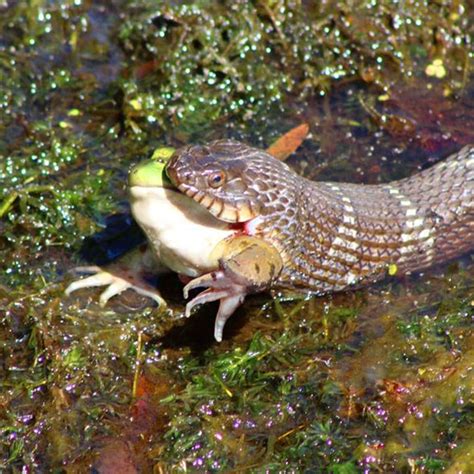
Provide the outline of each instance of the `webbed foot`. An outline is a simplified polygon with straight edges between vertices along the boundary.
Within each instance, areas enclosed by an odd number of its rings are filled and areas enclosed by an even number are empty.
[[[208,288],[186,304],[185,317],[189,317],[193,308],[198,305],[219,300],[220,300],[219,309],[216,318],[214,332],[214,336],[218,343],[222,341],[223,330],[226,322],[240,304],[242,304],[247,294],[246,287],[236,283],[226,275],[223,270],[218,271],[206,274],[193,280],[184,287],[184,297],[187,299],[190,290],[197,288]]]
[[[282,261],[278,250],[258,237],[240,236],[223,241],[218,250],[222,256],[219,260],[219,270],[208,273],[194,279],[184,287],[184,297],[188,299],[189,291],[198,288],[208,288],[191,300],[186,306],[185,315],[189,316],[193,308],[198,305],[214,301],[221,300],[215,323],[214,336],[218,343],[222,341],[223,330],[226,322],[240,304],[242,304],[247,294],[255,293],[269,288],[282,269]]]
[[[153,299],[159,306],[166,305],[165,301],[154,287],[145,281],[143,277],[138,273],[130,271],[120,271],[115,268],[109,271],[96,266],[78,267],[73,270],[79,273],[93,274],[85,278],[74,281],[66,288],[65,293],[68,297],[73,292],[85,288],[107,286],[98,299],[101,306],[105,306],[109,299],[121,293],[127,289],[132,289],[140,294]]]

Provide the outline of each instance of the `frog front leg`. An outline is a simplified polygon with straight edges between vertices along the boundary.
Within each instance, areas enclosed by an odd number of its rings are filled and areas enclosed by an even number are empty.
[[[243,236],[228,238],[218,244],[215,250],[219,255],[218,259],[219,265],[218,269],[194,279],[184,287],[184,297],[188,299],[189,291],[198,288],[208,288],[187,303],[185,312],[186,316],[190,315],[193,308],[197,305],[220,300],[220,304],[215,323],[214,334],[216,340],[221,343],[224,326],[227,320],[244,300],[246,295],[266,290],[278,276],[282,268],[283,264],[280,254],[276,248],[257,237]]]
[[[157,290],[147,280],[147,276],[160,274],[170,271],[158,262],[152,250],[147,245],[143,245],[127,254],[119,260],[110,264],[105,267],[92,266],[86,267],[78,267],[73,270],[77,273],[91,274],[90,276],[74,281],[66,288],[65,293],[68,297],[71,293],[80,289],[93,287],[106,286],[105,290],[101,294],[99,298],[100,305],[104,307],[110,298],[121,293],[127,289],[132,289],[138,293],[153,299],[160,305],[166,304]]]

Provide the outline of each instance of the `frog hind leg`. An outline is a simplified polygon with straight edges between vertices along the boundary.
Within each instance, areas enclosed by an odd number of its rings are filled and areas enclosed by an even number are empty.
[[[104,307],[110,298],[121,293],[127,289],[132,289],[138,293],[154,300],[159,306],[163,305],[167,305],[157,290],[150,284],[146,280],[145,275],[151,269],[150,265],[153,264],[153,273],[162,273],[166,270],[160,267],[155,263],[151,261],[153,254],[147,249],[144,253],[143,250],[138,249],[123,257],[121,261],[103,268],[97,266],[81,267],[74,268],[75,273],[91,274],[90,276],[74,281],[66,288],[65,293],[67,296],[76,291],[85,288],[105,286],[106,287],[99,297],[99,304]]]
[[[187,284],[184,288],[184,297],[188,299],[189,291],[198,288],[207,288],[187,304],[185,314],[189,316],[193,308],[198,305],[214,301],[221,300],[215,323],[214,334],[216,341],[221,342],[224,328],[226,321],[243,302],[247,294],[263,291],[269,288],[282,269],[282,261],[279,253],[275,247],[256,237],[244,236],[239,236],[226,239],[220,249],[222,256],[219,260],[219,269],[196,278]]]

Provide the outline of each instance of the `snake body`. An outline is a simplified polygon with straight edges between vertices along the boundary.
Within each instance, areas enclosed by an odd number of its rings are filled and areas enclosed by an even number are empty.
[[[219,219],[233,224],[238,231],[262,239],[277,249],[283,262],[282,268],[269,285],[272,289],[282,288],[322,294],[361,285],[379,280],[388,274],[404,274],[420,270],[463,254],[474,248],[474,146],[468,146],[441,162],[408,178],[379,185],[366,185],[332,182],[314,182],[298,175],[288,166],[263,151],[234,141],[221,140],[205,145],[187,146],[177,151],[167,166],[167,173],[177,188],[203,206]]]

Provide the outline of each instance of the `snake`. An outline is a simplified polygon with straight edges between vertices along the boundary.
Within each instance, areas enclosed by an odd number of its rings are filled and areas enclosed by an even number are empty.
[[[416,272],[459,256],[474,249],[474,145],[468,145],[441,162],[404,179],[376,185],[311,181],[297,174],[287,165],[262,150],[231,140],[220,140],[202,145],[190,145],[177,150],[167,165],[166,172],[174,186],[217,218],[232,225],[238,235],[250,237],[257,247],[264,245],[257,258],[250,252],[244,263],[257,273],[265,257],[273,261],[269,271],[257,281],[243,281],[247,293],[265,290],[290,289],[318,295],[359,287],[380,280],[390,274],[402,275]],[[207,286],[211,292],[223,286],[210,281],[220,280],[214,274],[191,287]],[[237,278],[227,272],[227,276],[221,274],[220,279]],[[221,260],[221,272],[225,265]],[[236,268],[243,267],[238,261]]]

